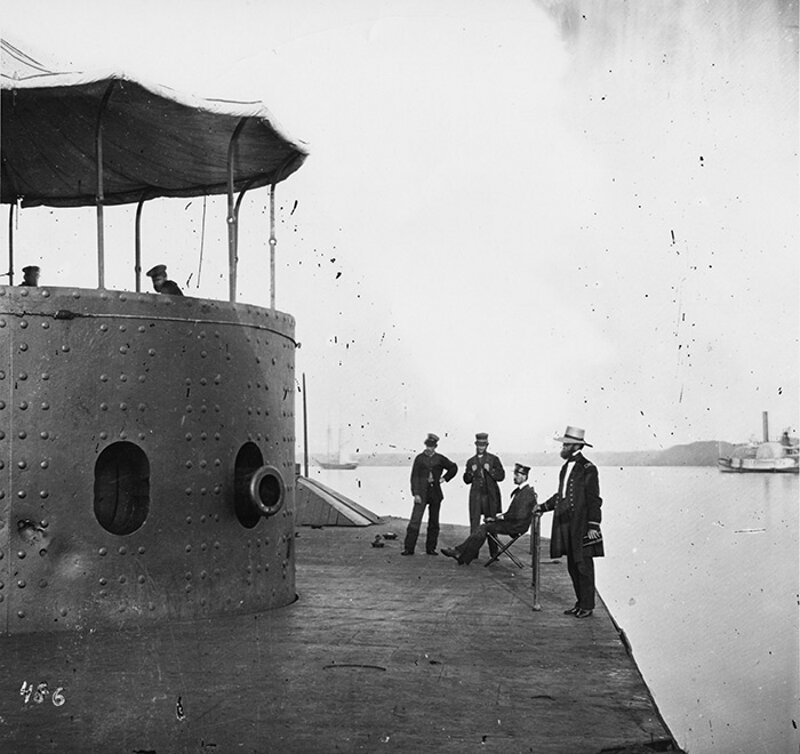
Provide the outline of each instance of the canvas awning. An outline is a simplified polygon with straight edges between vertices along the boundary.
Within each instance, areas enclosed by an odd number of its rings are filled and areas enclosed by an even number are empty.
[[[0,131],[2,162],[0,189],[2,203],[22,202],[22,206],[95,206],[98,194],[97,155],[98,132],[102,132],[102,204],[109,205],[138,202],[143,198],[193,196],[228,193],[229,168],[228,157],[231,148],[234,191],[279,183],[300,167],[307,155],[307,148],[285,136],[263,104],[204,99],[182,94],[163,86],[142,83],[119,73],[95,74],[42,74],[20,80],[3,76]]]

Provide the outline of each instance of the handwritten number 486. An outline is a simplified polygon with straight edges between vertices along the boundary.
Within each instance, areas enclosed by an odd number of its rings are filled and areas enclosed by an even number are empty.
[[[63,705],[66,700],[62,693],[64,687],[58,687],[51,692],[46,682],[42,682],[35,686],[24,681],[20,689],[19,693],[23,698],[24,703],[27,704],[31,701],[37,704],[42,704],[49,695],[54,706],[59,707]]]

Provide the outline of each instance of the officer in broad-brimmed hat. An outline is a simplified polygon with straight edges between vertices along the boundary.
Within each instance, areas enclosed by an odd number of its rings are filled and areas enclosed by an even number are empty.
[[[151,277],[154,290],[162,294],[183,296],[183,293],[177,284],[167,278],[166,267],[164,264],[158,264],[147,271],[146,275]]]
[[[598,468],[585,458],[581,452],[584,447],[593,447],[585,439],[585,430],[568,425],[563,435],[553,438],[562,444],[560,455],[565,462],[560,471],[558,492],[543,503],[537,506],[537,512],[554,511],[550,549],[551,558],[558,558],[566,554],[568,569],[576,597],[575,605],[564,612],[579,618],[590,617],[595,606],[595,581],[593,557],[603,557],[604,550],[600,527],[602,500],[599,493]]]
[[[35,265],[29,265],[22,268],[23,276],[23,280],[20,286],[33,287],[38,287],[38,283],[40,274],[40,267]]]
[[[504,481],[505,471],[499,457],[488,452],[488,434],[484,432],[478,432],[475,437],[476,454],[467,461],[463,477],[464,482],[470,486],[469,503],[470,529],[471,533],[476,532],[481,523],[481,517],[494,518],[501,510],[501,494],[498,482]],[[490,552],[494,556],[496,547],[490,539]]]
[[[447,482],[457,474],[457,465],[445,456],[437,452],[439,437],[435,434],[429,432],[424,442],[425,449],[414,460],[411,473],[411,491],[413,498],[412,514],[408,525],[402,555],[413,555],[420,529],[425,507],[428,506],[428,518],[426,540],[426,554],[438,556],[437,547],[439,531],[439,515],[443,494],[441,488],[441,482]]]

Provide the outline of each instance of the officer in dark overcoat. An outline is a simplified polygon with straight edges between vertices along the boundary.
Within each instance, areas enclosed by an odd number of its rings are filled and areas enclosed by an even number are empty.
[[[407,528],[402,555],[413,555],[426,505],[428,509],[428,520],[426,536],[426,554],[431,555],[439,555],[436,549],[440,529],[439,518],[441,503],[443,499],[441,483],[450,481],[457,473],[457,465],[445,456],[437,452],[439,437],[430,432],[424,442],[425,450],[416,457],[413,463],[410,480],[414,503],[410,520]]]
[[[554,438],[558,442],[562,443],[561,457],[565,462],[560,471],[558,492],[543,503],[537,505],[537,512],[554,511],[550,549],[551,558],[558,558],[566,554],[568,570],[576,596],[575,606],[564,612],[580,618],[590,617],[595,606],[595,582],[593,557],[603,557],[604,549],[600,527],[602,500],[599,493],[598,468],[582,455],[583,447],[593,447],[585,441],[585,431],[580,428],[568,426],[563,436]]]

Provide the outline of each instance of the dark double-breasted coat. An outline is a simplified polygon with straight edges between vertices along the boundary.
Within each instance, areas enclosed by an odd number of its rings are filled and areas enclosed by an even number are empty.
[[[480,522],[480,516],[496,516],[501,510],[501,495],[498,482],[503,481],[505,477],[505,471],[499,458],[488,452],[480,456],[476,454],[467,461],[463,477],[464,482],[470,486],[469,505],[471,527],[473,532]],[[484,464],[489,464],[489,471],[484,470]],[[472,465],[478,466],[477,470],[473,472]]]
[[[602,500],[599,493],[599,483],[597,467],[578,452],[574,457],[575,464],[565,486],[563,477],[566,472],[567,464],[562,467],[559,479],[559,490],[564,489],[563,499],[559,491],[543,503],[545,510],[554,511],[550,550],[550,558],[557,558],[567,554],[567,544],[562,537],[561,516],[569,518],[569,537],[574,560],[579,563],[586,557],[601,557],[605,554],[602,541],[584,546],[584,540],[590,528],[600,530]]]

